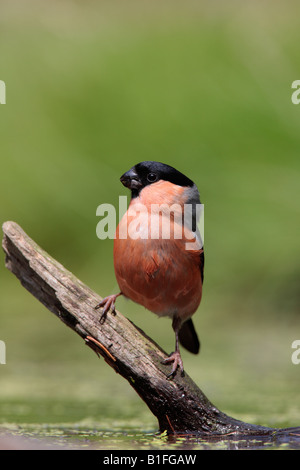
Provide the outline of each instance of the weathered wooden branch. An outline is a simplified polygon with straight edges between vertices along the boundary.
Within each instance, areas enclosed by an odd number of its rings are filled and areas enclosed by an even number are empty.
[[[91,348],[104,358],[108,365],[125,378],[144,401],[158,420],[160,431],[166,431],[170,434],[195,434],[208,438],[220,436],[262,436],[274,439],[283,433],[290,432],[300,435],[300,428],[292,428],[288,430],[278,430],[246,423],[233,419],[217,409],[207,398],[187,374],[183,378],[179,373],[172,381],[165,378],[169,372],[169,367],[161,363],[168,355],[142,331],[117,311],[116,315],[109,314],[102,325],[99,321],[99,312],[94,309],[101,299],[98,295],[85,285],[42,249],[14,222],[5,222],[3,226],[3,248],[6,254],[6,266],[21,281],[22,285],[68,326],[81,336]]]

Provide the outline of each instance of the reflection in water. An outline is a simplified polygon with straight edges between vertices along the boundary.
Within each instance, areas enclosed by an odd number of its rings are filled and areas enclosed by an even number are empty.
[[[40,449],[44,448],[91,449],[110,451],[122,450],[143,451],[150,452],[154,450],[173,452],[180,451],[194,452],[200,450],[271,450],[280,449],[285,450],[296,449],[300,450],[300,427],[275,430],[268,435],[256,435],[248,436],[234,433],[210,437],[205,436],[185,435],[168,436],[154,432],[128,431],[115,431],[93,428],[66,426],[41,426],[33,425],[25,429],[20,426],[13,432],[8,432],[0,429],[0,449]]]
[[[205,449],[209,450],[213,449],[236,450],[248,449],[251,450],[284,448],[289,449],[300,449],[300,427],[295,427],[293,428],[279,429],[264,435],[253,435],[249,436],[232,433],[226,435],[222,435],[210,437],[194,436],[168,436],[168,443],[175,448],[187,450]]]

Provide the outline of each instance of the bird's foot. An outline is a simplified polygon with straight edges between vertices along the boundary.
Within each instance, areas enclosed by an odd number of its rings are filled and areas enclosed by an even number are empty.
[[[103,324],[106,318],[107,313],[110,309],[113,315],[116,315],[115,306],[116,299],[121,293],[117,294],[114,294],[106,297],[101,300],[95,307],[95,309],[103,308],[102,311],[100,318],[100,323]]]
[[[171,373],[166,377],[170,378],[173,378],[176,374],[177,368],[179,367],[181,371],[181,375],[183,378],[184,374],[183,362],[179,351],[174,351],[176,352],[171,353],[169,357],[162,362],[164,364],[168,364],[173,362],[173,365]]]

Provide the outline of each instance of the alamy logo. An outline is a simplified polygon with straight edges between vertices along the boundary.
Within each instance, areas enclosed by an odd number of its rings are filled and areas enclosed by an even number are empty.
[[[185,246],[186,250],[197,250],[203,247],[204,241],[204,204],[185,204],[182,206],[179,204],[153,204],[146,206],[140,203],[135,203],[129,206],[127,211],[127,196],[119,196],[119,220],[118,239],[131,239],[135,240],[140,239],[183,239],[186,241]],[[114,206],[110,204],[100,204],[97,208],[96,215],[102,217],[97,225],[96,230],[97,237],[102,240],[107,238],[112,239],[116,238],[117,219],[116,210]]]
[[[6,104],[6,86],[4,81],[0,80],[0,104]]]
[[[292,353],[291,359],[293,364],[298,365],[296,364],[300,364],[300,340],[294,340],[291,346],[291,347],[296,350]]]
[[[6,364],[6,346],[4,341],[0,340],[0,364]]]
[[[291,97],[292,103],[296,105],[300,103],[300,80],[296,80],[292,82],[292,88],[295,89],[297,90],[293,92]]]

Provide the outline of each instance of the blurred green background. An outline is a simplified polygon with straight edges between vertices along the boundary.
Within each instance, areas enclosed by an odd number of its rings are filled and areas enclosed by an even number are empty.
[[[223,411],[236,417],[261,424],[284,426],[300,424],[300,367],[291,363],[292,341],[300,338],[299,191],[300,107],[291,103],[291,83],[300,77],[299,34],[299,4],[295,2],[210,2],[80,1],[1,1],[0,30],[0,79],[5,81],[7,90],[6,105],[0,105],[0,208],[1,222],[14,219],[39,244],[83,281],[103,296],[117,291],[112,258],[113,241],[96,239],[96,207],[103,202],[118,205],[118,196],[128,194],[119,181],[120,175],[141,160],[156,160],[171,164],[197,182],[205,209],[205,247],[206,259],[203,301],[194,319],[202,344],[201,354],[195,357],[183,351],[184,367],[211,400]],[[157,423],[146,407],[125,382],[85,347],[84,342],[34,299],[5,268],[3,254],[0,269],[0,339],[6,342],[7,364],[0,366],[0,423],[9,427],[41,423],[92,423],[100,429],[124,429],[155,430]],[[116,307],[168,351],[173,349],[174,339],[170,320],[158,318],[140,307],[120,299]]]

